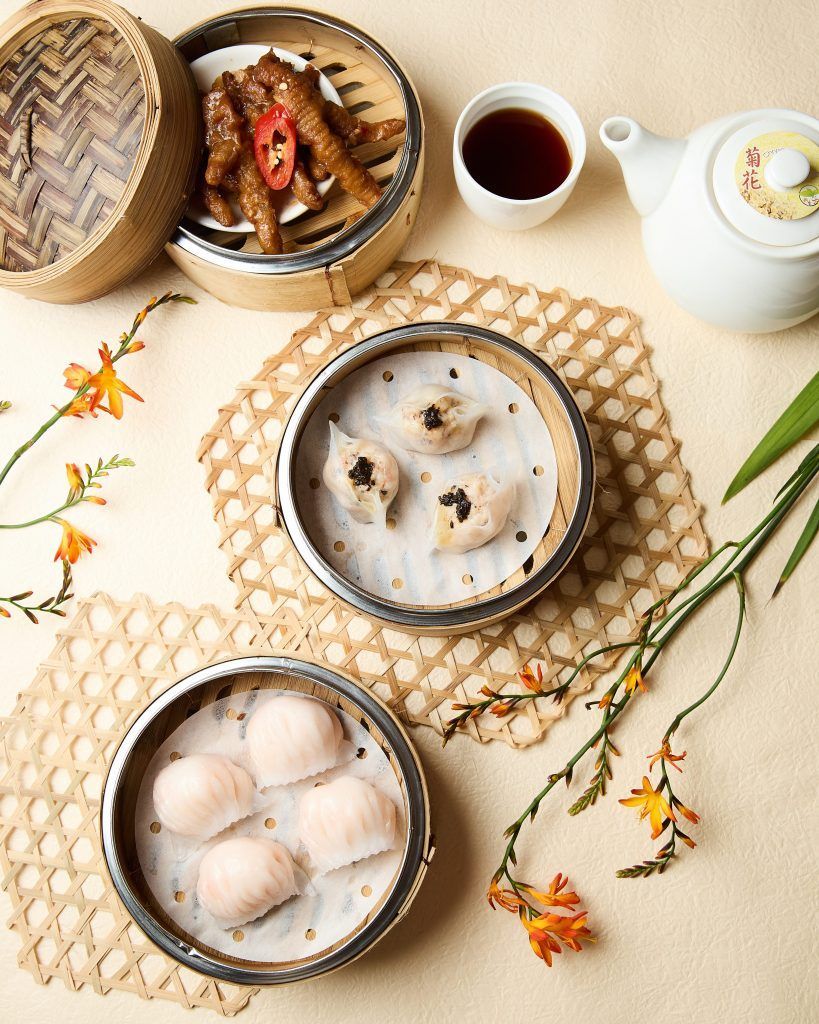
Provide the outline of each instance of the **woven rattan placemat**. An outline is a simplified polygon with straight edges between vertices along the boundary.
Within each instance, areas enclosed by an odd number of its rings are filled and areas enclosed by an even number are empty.
[[[88,986],[100,994],[116,989],[187,1006],[205,1006],[229,1017],[243,1007],[255,990],[214,981],[182,967],[150,943],[129,917],[105,870],[99,835],[99,802],[108,765],[122,736],[141,709],[176,680],[203,665],[247,653],[259,630],[248,615],[224,613],[211,606],[190,610],[176,604],[158,606],[141,596],[124,603],[98,594],[79,605],[74,618],[61,629],[52,655],[41,665],[32,684],[22,691],[10,716],[0,720],[0,871],[12,908],[7,924],[21,939],[17,962],[41,984],[58,977],[72,991]]]
[[[466,269],[422,261],[396,264],[351,307],[323,309],[248,381],[241,384],[204,438],[200,450],[229,573],[238,590],[236,604],[265,617],[264,633],[272,646],[303,650],[344,668],[377,691],[405,720],[441,729],[452,701],[474,696],[483,684],[515,684],[517,671],[528,661],[539,662],[551,687],[595,647],[634,635],[642,609],[673,587],[706,552],[707,541],[677,441],[672,434],[636,316],[624,307],[606,307],[591,299],[575,299],[563,290],[544,292],[531,285],[513,285],[503,277],[479,278]],[[523,343],[557,370],[571,388],[589,424],[596,456],[598,485],[589,530],[568,570],[532,605],[499,624],[454,638],[413,636],[374,624],[343,605],[310,575],[277,521],[273,495],[275,457],[282,428],[296,399],[313,374],[347,346],[386,328],[427,319],[483,325]],[[529,702],[514,716],[470,726],[476,739],[500,738],[517,747],[534,742],[567,706]],[[587,690],[602,665],[578,675],[575,693]]]

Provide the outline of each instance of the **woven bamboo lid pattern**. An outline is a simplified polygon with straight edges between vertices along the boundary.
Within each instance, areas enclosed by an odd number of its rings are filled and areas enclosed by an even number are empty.
[[[28,271],[59,261],[89,237],[110,215],[132,169],[145,122],[145,93],[135,55],[114,25],[95,19],[80,18],[45,26],[18,49],[0,70],[0,135],[4,144],[0,159],[0,211],[3,268],[12,271]]]
[[[37,0],[14,15],[0,29],[0,284],[29,296],[57,302],[81,302],[107,293],[141,270],[161,251],[187,204],[201,145],[197,96],[190,70],[171,42],[108,0],[82,0],[76,4],[55,0]]]

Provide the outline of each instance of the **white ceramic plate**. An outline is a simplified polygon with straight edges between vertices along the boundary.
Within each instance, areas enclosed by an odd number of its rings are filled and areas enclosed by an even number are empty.
[[[214,80],[224,71],[237,71],[255,63],[272,47],[260,45],[236,45],[208,53],[192,62],[190,66],[200,92],[210,91]],[[253,231],[252,225],[242,214],[236,198],[232,196],[228,197],[236,219],[235,225],[227,229],[216,221],[207,211],[196,195],[187,210],[188,218],[208,228],[239,233],[249,233]],[[307,208],[294,197],[291,188],[273,194],[279,224],[288,223],[303,214]],[[291,64],[296,71],[302,71],[309,61],[289,51],[273,46],[274,53],[281,59]],[[342,105],[341,98],[327,77],[321,73],[319,80],[320,92],[325,99]],[[333,184],[333,176],[317,184],[319,194],[324,196]]]

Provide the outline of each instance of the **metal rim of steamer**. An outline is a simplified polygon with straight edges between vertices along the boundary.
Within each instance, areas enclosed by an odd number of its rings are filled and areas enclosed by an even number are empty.
[[[230,659],[199,670],[182,679],[152,701],[129,728],[114,755],[102,792],[100,816],[103,855],[115,888],[135,923],[157,946],[186,967],[219,980],[245,985],[272,985],[304,980],[338,969],[365,953],[404,915],[417,892],[433,853],[426,785],[418,757],[397,720],[378,698],[349,679],[323,666],[293,658],[272,655]],[[401,864],[391,890],[375,916],[348,941],[319,959],[275,971],[262,971],[227,963],[189,944],[164,927],[143,904],[130,883],[129,873],[120,856],[121,837],[116,827],[116,811],[131,756],[146,730],[177,698],[221,678],[260,671],[275,674],[295,674],[320,684],[354,704],[378,726],[401,769],[407,802],[408,838]]]
[[[546,363],[521,344],[485,328],[458,323],[430,321],[396,328],[377,334],[348,348],[324,367],[312,380],[301,394],[286,424],[279,449],[275,474],[277,502],[282,521],[297,551],[312,572],[330,591],[363,614],[388,623],[421,631],[428,629],[464,628],[501,618],[536,597],[565,567],[581,540],[591,513],[595,478],[593,448],[585,421],[568,387]],[[579,468],[578,492],[567,530],[557,547],[542,565],[522,582],[504,593],[456,607],[427,607],[403,605],[376,597],[348,580],[327,562],[310,539],[300,516],[295,496],[295,451],[318,396],[342,378],[348,365],[365,357],[370,360],[399,343],[440,335],[478,340],[501,349],[526,363],[534,375],[553,390],[568,419],[576,448]]]
[[[207,23],[209,33],[247,18],[264,16],[295,17],[310,23],[340,31],[379,60],[399,89],[406,113],[406,139],[400,163],[385,193],[373,208],[367,211],[349,228],[341,232],[330,241],[302,252],[276,256],[232,251],[205,240],[186,227],[183,219],[170,242],[214,265],[261,275],[280,275],[312,270],[334,264],[351,255],[389,222],[405,198],[416,173],[422,144],[422,116],[415,92],[404,72],[394,58],[373,39],[351,25],[316,12],[290,7],[250,8],[224,14]],[[200,25],[175,39],[176,46],[181,49],[205,30]]]

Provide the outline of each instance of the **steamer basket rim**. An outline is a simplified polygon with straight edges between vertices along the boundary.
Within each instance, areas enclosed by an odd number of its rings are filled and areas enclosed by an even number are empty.
[[[275,472],[276,500],[282,521],[298,553],[315,576],[336,595],[366,615],[396,627],[406,627],[412,630],[466,629],[510,613],[540,594],[565,567],[581,541],[592,511],[595,476],[593,447],[585,420],[570,390],[550,366],[524,345],[494,331],[473,325],[448,321],[427,321],[397,327],[374,334],[344,350],[319,371],[301,393],[286,423],[278,451]],[[552,388],[569,422],[577,453],[579,472],[577,497],[565,535],[543,565],[511,590],[471,604],[454,607],[427,607],[403,605],[375,597],[347,579],[325,560],[311,540],[299,515],[295,495],[294,456],[303,426],[302,415],[341,367],[362,354],[374,355],[393,343],[435,335],[443,335],[480,340],[512,353],[524,362]]]
[[[228,658],[185,675],[147,705],[122,737],[109,766],[100,801],[100,829],[103,857],[116,891],[135,923],[157,946],[184,966],[216,979],[237,984],[256,985],[285,984],[329,973],[357,958],[375,944],[404,913],[417,892],[419,882],[433,853],[426,782],[418,755],[396,716],[377,696],[359,685],[351,676],[318,663],[280,654]],[[120,858],[114,824],[119,788],[130,757],[146,728],[178,698],[197,688],[221,678],[261,671],[277,674],[296,674],[320,684],[349,700],[375,722],[398,761],[404,776],[409,836],[397,877],[384,903],[372,919],[350,941],[321,958],[280,971],[262,971],[226,964],[180,939],[158,922],[145,908],[131,886],[126,869]]]
[[[184,219],[170,239],[170,243],[214,266],[261,275],[277,276],[329,267],[351,255],[386,226],[403,202],[416,174],[423,144],[423,119],[419,102],[414,86],[398,62],[380,43],[348,22],[307,8],[271,6],[241,8],[226,12],[194,26],[172,40],[179,50],[203,32],[205,24],[212,31],[235,22],[262,16],[285,16],[297,18],[325,27],[339,30],[374,54],[386,68],[400,91],[406,114],[406,138],[400,163],[385,193],[378,202],[351,226],[330,241],[301,252],[274,257],[228,250],[203,239],[184,226]]]

